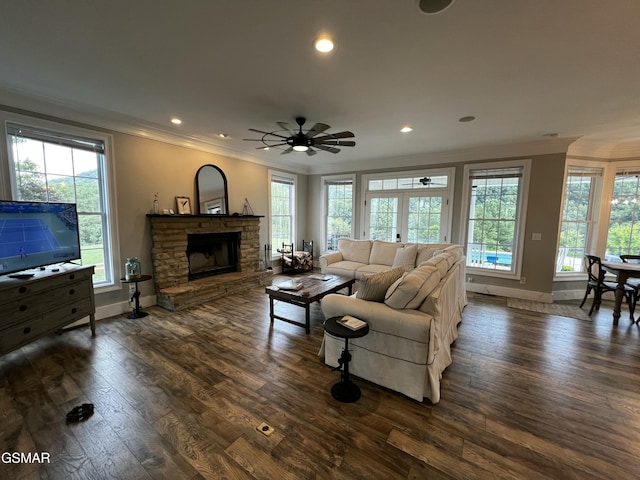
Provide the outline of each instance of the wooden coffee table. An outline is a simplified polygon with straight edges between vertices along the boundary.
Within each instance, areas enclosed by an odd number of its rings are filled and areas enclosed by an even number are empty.
[[[310,333],[310,304],[321,299],[325,296],[331,293],[335,293],[345,288],[349,289],[347,294],[351,295],[353,285],[356,279],[334,275],[330,275],[331,279],[327,280],[314,279],[307,276],[298,277],[295,279],[303,283],[303,287],[299,290],[286,290],[280,289],[275,285],[267,286],[264,291],[269,295],[270,305],[270,320],[272,324],[277,319],[299,326],[305,327],[306,333]],[[278,300],[283,302],[302,307],[305,309],[305,323],[300,322],[274,314],[274,300]]]

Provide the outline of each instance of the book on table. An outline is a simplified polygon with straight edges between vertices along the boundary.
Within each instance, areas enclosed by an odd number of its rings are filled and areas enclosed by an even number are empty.
[[[299,290],[303,288],[303,286],[302,282],[294,280],[290,280],[285,282],[278,285],[277,285],[279,289],[284,290]]]
[[[339,321],[340,324],[352,330],[358,330],[366,326],[367,323],[357,318],[350,315],[344,315]]]
[[[323,280],[321,281],[326,281],[332,278],[331,275],[319,274],[313,274],[309,276],[309,278],[314,279]]]

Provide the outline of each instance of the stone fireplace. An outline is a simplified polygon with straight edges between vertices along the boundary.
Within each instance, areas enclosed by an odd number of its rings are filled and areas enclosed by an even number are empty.
[[[267,285],[271,283],[272,272],[261,268],[259,234],[260,216],[234,215],[148,215],[151,225],[153,273],[156,290],[157,303],[165,308],[173,311],[207,302],[248,288]]]

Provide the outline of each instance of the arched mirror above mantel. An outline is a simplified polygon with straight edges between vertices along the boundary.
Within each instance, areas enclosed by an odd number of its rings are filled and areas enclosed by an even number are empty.
[[[196,174],[196,197],[198,205],[198,214],[210,214],[214,215],[219,214],[224,215],[228,215],[228,199],[227,182],[226,177],[220,168],[214,165],[209,164],[201,166]]]

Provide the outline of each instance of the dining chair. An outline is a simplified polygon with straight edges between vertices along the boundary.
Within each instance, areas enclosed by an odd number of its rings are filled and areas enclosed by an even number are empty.
[[[594,310],[599,310],[601,302],[602,294],[608,292],[615,292],[618,286],[617,282],[605,280],[605,272],[602,267],[600,257],[592,255],[585,255],[588,277],[585,295],[579,307],[582,307],[590,293],[594,290],[594,298],[590,309],[588,315],[592,314]],[[630,307],[630,313],[632,320],[635,306],[635,300],[633,288],[625,284],[624,287],[626,300]]]
[[[626,283],[634,290],[634,306],[637,306],[637,304],[640,299],[640,278],[629,278]],[[640,255],[625,254],[620,255],[621,260],[625,263],[640,263]]]

